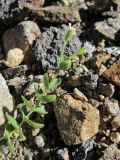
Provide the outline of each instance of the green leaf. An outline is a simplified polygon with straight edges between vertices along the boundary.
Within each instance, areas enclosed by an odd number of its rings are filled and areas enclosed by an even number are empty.
[[[36,128],[43,128],[44,126],[44,124],[37,123],[30,120],[31,119],[26,119],[26,123],[30,125],[31,127]]]
[[[32,112],[35,112],[41,114],[47,114],[49,112],[45,112],[47,111],[43,108],[38,107]]]
[[[87,53],[85,49],[84,48],[80,48],[80,49],[76,51],[76,55],[79,55],[77,56],[82,55],[83,55]]]
[[[61,79],[59,78],[55,79],[54,79],[50,82],[49,89],[54,89],[60,85],[61,81]]]
[[[73,31],[74,31],[72,27],[69,27],[66,34],[65,39],[66,42],[70,41],[72,37],[73,33]]]
[[[48,73],[45,73],[43,77],[43,81],[46,92],[49,88],[49,78]]]
[[[35,83],[34,86],[35,92],[39,93],[40,89],[40,87],[38,83]]]
[[[60,63],[59,66],[59,70],[65,70],[63,71],[68,70],[70,69],[72,64],[71,60],[67,59],[69,60],[66,60]]]
[[[37,98],[42,102],[49,102],[47,103],[51,102],[54,102],[56,99],[56,95],[39,95]]]
[[[22,130],[19,130],[19,135],[21,140],[25,141],[26,139],[25,135],[23,134]]]
[[[29,101],[23,96],[21,96],[24,103],[30,110],[33,110],[33,106],[30,101]]]
[[[8,121],[14,128],[18,130],[19,128],[19,126],[15,118],[10,115],[7,113],[6,112],[6,117]]]
[[[15,150],[14,145],[13,147],[10,137],[7,141],[8,147],[10,151],[14,156],[15,154]]]

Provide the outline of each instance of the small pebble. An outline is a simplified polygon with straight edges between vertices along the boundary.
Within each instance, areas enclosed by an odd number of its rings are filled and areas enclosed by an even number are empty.
[[[39,148],[43,148],[45,145],[45,140],[44,135],[41,134],[39,135],[34,138],[35,145]]]

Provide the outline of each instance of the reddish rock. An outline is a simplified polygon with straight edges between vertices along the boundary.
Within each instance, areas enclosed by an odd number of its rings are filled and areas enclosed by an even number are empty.
[[[65,143],[66,144],[70,146],[72,145],[76,145],[86,141],[87,140],[95,135],[98,131],[100,120],[99,113],[98,109],[97,109],[90,104],[86,102],[82,102],[81,100],[77,100],[72,97],[72,96],[66,94],[60,97],[59,97],[55,105],[54,109],[57,120],[58,127],[60,134],[62,138]]]
[[[108,69],[104,72],[103,72],[102,76],[106,78],[108,80],[109,80],[115,84],[119,86],[120,86],[120,59],[118,60]]]

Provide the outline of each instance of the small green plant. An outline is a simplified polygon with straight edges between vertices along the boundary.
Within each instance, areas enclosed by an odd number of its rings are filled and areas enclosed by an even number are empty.
[[[6,119],[7,119],[5,131],[4,135],[1,139],[0,137],[0,141],[5,140],[7,140],[7,142],[9,149],[14,156],[15,154],[15,149],[13,145],[12,144],[12,140],[14,136],[15,133],[17,133],[20,140],[25,141],[26,138],[22,130],[22,128],[23,124],[27,123],[30,126],[34,128],[40,128],[44,127],[44,124],[38,123],[31,120],[31,116],[34,112],[35,113],[42,115],[48,114],[44,108],[40,107],[40,103],[42,107],[42,104],[49,103],[56,101],[56,94],[52,94],[52,91],[58,87],[61,83],[61,78],[58,77],[58,74],[60,70],[64,70],[65,71],[70,69],[72,64],[72,59],[77,55],[82,55],[86,53],[85,49],[83,48],[79,49],[75,54],[71,55],[66,55],[64,54],[65,50],[67,44],[71,39],[75,30],[74,28],[70,26],[66,34],[64,43],[62,51],[57,63],[56,73],[52,79],[51,80],[48,74],[49,73],[45,73],[43,77],[43,86],[41,89],[40,86],[37,82],[34,87],[35,89],[35,98],[34,103],[28,100],[23,96],[21,96],[23,101],[23,105],[20,108],[22,119],[20,123],[12,116],[10,114],[6,113]]]

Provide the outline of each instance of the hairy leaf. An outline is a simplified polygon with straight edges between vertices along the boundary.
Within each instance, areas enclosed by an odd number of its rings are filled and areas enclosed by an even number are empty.
[[[15,154],[15,150],[14,145],[13,147],[10,137],[7,141],[8,147],[10,151],[14,156]]]
[[[19,126],[15,118],[10,115],[7,113],[6,112],[6,117],[8,121],[14,128],[18,130],[19,128]]]
[[[43,81],[46,92],[49,88],[49,78],[48,73],[45,73],[43,77]]]
[[[29,101],[23,96],[21,96],[23,101],[26,106],[27,107],[31,110],[33,110],[33,106],[30,101]]]
[[[56,99],[56,95],[39,95],[37,98],[42,102],[54,102]]]
[[[69,60],[66,60],[62,62],[59,64],[59,69],[61,70],[65,70],[63,71],[68,70],[70,69],[72,64],[71,60],[67,59]]]
[[[85,49],[84,48],[80,48],[80,49],[76,51],[76,55],[79,55],[77,56],[82,55],[83,55],[87,53]]]
[[[43,108],[37,107],[38,108],[34,109],[34,112],[41,114],[47,114],[49,112],[45,112],[47,111]]]
[[[37,123],[30,120],[31,119],[26,119],[26,123],[30,125],[31,127],[36,128],[43,128],[44,126],[44,124]]]
[[[57,79],[53,79],[51,83],[50,81],[49,89],[54,89],[60,85],[61,81],[61,79],[59,78],[55,78]]]

